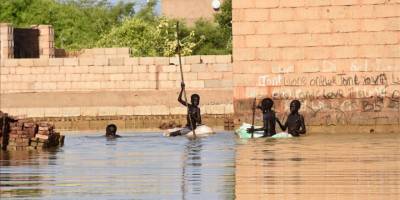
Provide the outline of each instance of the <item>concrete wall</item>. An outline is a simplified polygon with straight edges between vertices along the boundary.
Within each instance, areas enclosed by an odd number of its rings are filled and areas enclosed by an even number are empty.
[[[233,55],[234,107],[236,117],[242,121],[248,121],[251,110],[252,98],[258,98],[271,97],[275,99],[275,108],[280,118],[288,111],[289,102],[294,99],[299,99],[303,102],[301,111],[304,115],[308,125],[321,125],[327,127],[333,125],[380,125],[385,124],[400,125],[400,2],[384,0],[321,0],[317,1],[301,0],[297,1],[287,0],[233,0]]]
[[[0,84],[1,98],[0,109],[13,115],[31,117],[65,117],[88,116],[139,115],[178,115],[186,113],[186,109],[177,102],[181,79],[177,58],[153,57],[145,57],[139,58],[129,57],[129,48],[112,48],[110,49],[97,49],[85,50],[81,57],[71,58],[14,59],[1,59],[1,80]],[[222,56],[210,56],[191,56],[182,58],[184,75],[189,98],[192,93],[199,93],[201,97],[201,106],[203,114],[233,114],[232,93],[232,59],[230,55]]]

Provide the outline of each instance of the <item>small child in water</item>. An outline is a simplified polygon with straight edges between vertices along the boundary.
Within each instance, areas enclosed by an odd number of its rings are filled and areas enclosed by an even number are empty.
[[[200,97],[198,94],[195,94],[191,95],[191,103],[186,103],[182,98],[183,92],[185,88],[185,85],[182,81],[181,86],[181,90],[178,98],[178,102],[187,107],[188,107],[187,119],[187,123],[185,127],[182,129],[178,131],[170,133],[169,136],[172,136],[185,135],[192,131],[194,128],[195,130],[197,126],[202,124],[201,117],[201,112],[199,107]]]
[[[275,113],[272,109],[274,103],[272,99],[268,98],[264,98],[261,103],[261,106],[257,107],[260,108],[262,110],[263,114],[263,127],[261,128],[256,129],[252,128],[248,129],[248,132],[251,133],[257,131],[264,131],[264,133],[263,137],[268,137],[272,136],[276,134],[275,125],[277,121],[275,114]]]
[[[304,117],[298,112],[301,106],[301,105],[300,101],[296,100],[293,100],[290,104],[290,113],[284,125],[283,126],[279,120],[277,120],[277,121],[282,130],[284,131],[287,129],[288,129],[288,133],[292,135],[293,136],[297,137],[301,135],[306,133],[306,129],[304,119]]]
[[[116,134],[117,130],[117,126],[114,124],[109,124],[111,125],[107,125],[106,130],[106,137],[109,138],[115,138],[122,137]]]

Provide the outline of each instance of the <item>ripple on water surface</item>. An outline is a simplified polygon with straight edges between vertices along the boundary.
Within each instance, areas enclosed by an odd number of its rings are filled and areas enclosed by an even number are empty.
[[[67,134],[65,146],[56,150],[40,152],[0,152],[0,199],[213,199],[386,199],[400,199],[400,137],[396,134],[375,135],[371,134],[312,134],[302,138],[239,140],[232,133],[222,132],[207,138],[196,140],[189,140],[183,137],[167,138],[158,133],[124,133],[122,138],[109,140],[96,134]]]

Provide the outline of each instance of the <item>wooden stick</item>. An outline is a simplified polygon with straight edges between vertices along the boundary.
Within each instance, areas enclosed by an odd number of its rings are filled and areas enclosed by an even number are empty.
[[[179,61],[180,70],[182,83],[184,83],[184,79],[182,67],[181,58],[180,37],[179,39],[179,20],[176,25],[177,39],[177,46]],[[196,135],[193,124],[192,119],[189,112],[189,105],[187,101],[187,98],[185,88],[183,88],[183,92],[184,98],[187,108],[187,112],[189,119],[190,125],[193,132],[194,138],[196,138]]]
[[[251,138],[255,137],[254,136],[254,125],[255,117],[256,103],[256,98],[254,98],[252,110],[252,127],[251,125],[252,130],[253,130],[251,134]]]

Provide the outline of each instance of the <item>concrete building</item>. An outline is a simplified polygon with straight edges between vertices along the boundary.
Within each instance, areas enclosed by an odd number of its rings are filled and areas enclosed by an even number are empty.
[[[201,18],[208,19],[213,19],[213,15],[218,11],[213,10],[212,4],[213,0],[162,0],[161,3],[162,11],[162,15],[169,17],[174,18],[184,19],[188,24],[193,24],[197,20]],[[220,1],[222,4],[222,0]]]

